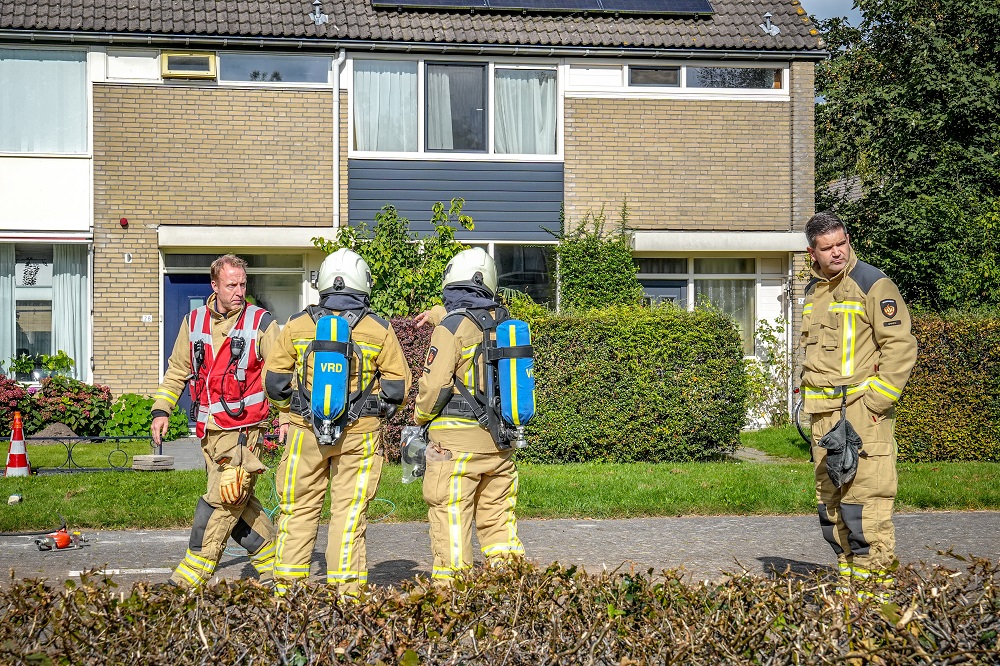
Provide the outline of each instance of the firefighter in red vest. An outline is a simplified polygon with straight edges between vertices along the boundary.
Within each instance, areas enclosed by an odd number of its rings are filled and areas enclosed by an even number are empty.
[[[187,554],[169,580],[179,586],[198,586],[210,580],[230,536],[246,550],[263,583],[272,580],[275,528],[253,491],[256,475],[266,470],[256,455],[270,409],[261,380],[264,359],[274,347],[280,330],[272,314],[246,302],[246,261],[229,253],[216,259],[211,267],[213,293],[205,304],[191,312],[182,323],[162,382],[154,398],[152,436],[158,445],[169,428],[169,417],[185,387],[189,386],[208,474],[207,492],[198,501]]]

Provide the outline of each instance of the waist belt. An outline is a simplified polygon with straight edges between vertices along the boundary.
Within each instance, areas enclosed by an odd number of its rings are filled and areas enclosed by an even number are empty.
[[[465,397],[455,394],[440,412],[440,416],[455,416],[477,419],[476,410]]]
[[[381,416],[380,400],[377,396],[370,396],[365,399],[358,416]],[[290,411],[308,419],[312,418],[312,411],[309,404],[302,404],[298,397],[298,393],[293,393],[290,406]],[[350,411],[351,404],[346,411]]]

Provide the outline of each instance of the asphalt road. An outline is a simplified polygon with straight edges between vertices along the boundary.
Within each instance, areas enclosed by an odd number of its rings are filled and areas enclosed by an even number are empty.
[[[622,567],[638,571],[680,568],[690,580],[715,580],[727,574],[746,571],[764,576],[785,570],[806,574],[834,564],[832,551],[823,539],[815,516],[771,517],[733,516],[653,518],[618,520],[521,520],[518,527],[529,559],[543,566],[553,562],[580,566],[591,572]],[[39,553],[31,537],[0,537],[0,571],[12,571],[16,578],[46,578],[53,582],[77,578],[81,571],[97,569],[109,572],[122,584],[164,581],[186,552],[188,530],[84,532],[88,540],[83,548]],[[1000,512],[932,512],[896,515],[897,555],[903,563],[925,562],[957,569],[964,568],[961,562],[943,553],[951,550],[962,556],[970,554],[995,561],[1000,559]],[[431,566],[429,538],[426,523],[375,523],[368,530],[369,581],[374,584],[391,585],[419,574],[428,574]],[[218,577],[256,576],[244,553],[232,543],[216,572]],[[325,569],[326,524],[322,525],[312,561],[313,581],[322,582]]]

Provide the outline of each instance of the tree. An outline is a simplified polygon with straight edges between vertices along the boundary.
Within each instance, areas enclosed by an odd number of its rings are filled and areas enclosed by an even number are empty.
[[[441,202],[434,204],[431,222],[434,227],[434,234],[421,239],[409,230],[409,219],[400,216],[395,206],[387,205],[376,215],[374,229],[363,223],[357,227],[346,226],[340,229],[334,241],[319,237],[312,239],[314,246],[328,254],[342,248],[351,249],[363,257],[371,269],[374,286],[371,301],[372,309],[385,317],[400,317],[420,312],[441,303],[441,277],[445,267],[453,256],[468,247],[455,239],[456,224],[470,231],[475,227],[472,218],[461,213],[465,199],[457,198],[451,200],[448,210]]]
[[[821,99],[816,111],[817,209],[835,209],[847,221],[858,255],[890,273],[908,300],[939,309],[1000,302],[997,256],[1000,246],[995,227],[1000,178],[1000,7],[995,0],[855,0],[864,17],[858,29],[836,19],[819,23],[833,55],[817,68],[817,94]]]

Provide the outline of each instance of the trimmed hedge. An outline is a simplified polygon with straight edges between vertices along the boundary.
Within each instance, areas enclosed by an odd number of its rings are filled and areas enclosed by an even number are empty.
[[[960,314],[921,314],[914,317],[913,330],[919,346],[918,362],[897,406],[896,438],[899,446],[899,459],[914,462],[950,460],[1000,461],[1000,319],[1000,315]]]
[[[733,322],[720,313],[700,309],[690,312],[668,305],[651,308],[620,307],[535,319],[531,322],[535,352],[536,416],[528,428],[528,446],[520,452],[521,459],[537,462],[649,462],[707,460],[735,450],[746,414],[748,389],[739,334]]]
[[[771,579],[736,573],[723,582],[691,583],[679,571],[590,574],[555,564],[543,569],[519,561],[498,570],[476,569],[463,576],[451,590],[437,587],[425,576],[390,587],[372,586],[357,600],[341,597],[328,586],[296,584],[278,603],[269,588],[244,579],[191,590],[152,587],[143,581],[130,586],[92,572],[59,586],[40,580],[11,580],[0,592],[5,614],[0,629],[0,662],[12,664],[137,664],[179,666],[190,664],[284,664],[326,666],[349,664],[471,666],[539,666],[688,664],[692,666],[802,664],[909,666],[913,664],[996,664],[999,648],[997,614],[1000,603],[1000,571],[987,559],[973,559],[964,570],[925,566],[900,568],[890,604],[835,593],[835,576],[775,574]],[[875,591],[874,583],[858,583],[858,590]]]

